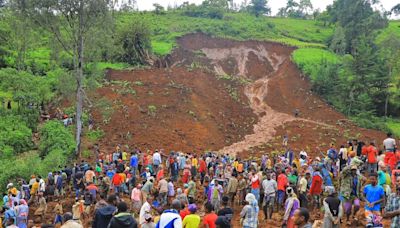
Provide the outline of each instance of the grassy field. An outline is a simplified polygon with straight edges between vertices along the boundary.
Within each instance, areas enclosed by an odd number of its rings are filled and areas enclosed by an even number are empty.
[[[329,64],[334,64],[339,62],[340,61],[340,57],[333,53],[333,52],[326,50],[314,48],[302,48],[294,51],[292,55],[293,60],[303,72],[311,78],[311,80],[314,80],[317,75],[318,66],[321,65],[321,62],[324,61]]]
[[[152,43],[153,51],[157,54],[164,54],[169,53],[176,44],[176,38],[185,34],[195,32],[201,32],[221,37],[230,38],[238,40],[245,40],[250,39],[275,41],[298,47],[316,47],[321,48],[325,47],[324,43],[330,37],[333,32],[333,27],[329,26],[325,27],[313,20],[303,20],[283,18],[277,18],[265,17],[257,18],[251,15],[238,13],[232,14],[228,14],[221,20],[215,19],[192,17],[188,17],[172,11],[162,15],[157,15],[151,12],[145,13],[141,13],[122,13],[117,16],[117,27],[121,29],[131,23],[141,20],[148,24],[152,34]]]

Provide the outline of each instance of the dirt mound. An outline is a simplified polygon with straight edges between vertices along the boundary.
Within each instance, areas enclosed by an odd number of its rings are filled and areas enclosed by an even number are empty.
[[[167,150],[202,151],[209,149],[215,150],[243,139],[245,135],[251,133],[253,123],[257,120],[249,106],[243,104],[233,99],[225,88],[226,82],[222,83],[214,75],[206,73],[198,69],[189,69],[181,67],[175,67],[171,69],[158,69],[127,71],[110,71],[108,75],[109,85],[99,89],[92,95],[96,101],[107,99],[111,104],[112,113],[108,122],[103,122],[104,117],[99,107],[93,114],[95,121],[106,134],[100,142],[100,148],[112,149],[118,143],[124,145],[137,146],[144,150],[148,149],[163,148]],[[237,100],[246,100],[245,96],[240,91]]]

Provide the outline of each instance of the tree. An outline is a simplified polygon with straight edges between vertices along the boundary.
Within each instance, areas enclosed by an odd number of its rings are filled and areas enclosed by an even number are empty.
[[[76,80],[77,84],[76,93],[76,151],[76,155],[80,154],[82,127],[83,100],[84,92],[83,83],[84,77],[83,72],[84,64],[85,42],[91,35],[91,31],[95,28],[100,28],[102,22],[108,12],[108,0],[103,0],[32,0],[29,7],[30,11],[30,17],[42,27],[50,32],[55,36],[66,52],[73,57],[74,67],[76,74]]]
[[[388,113],[390,103],[391,103],[398,108],[400,105],[399,101],[400,95],[399,85],[400,67],[400,38],[394,34],[390,34],[387,38],[380,43],[380,55],[382,59],[388,75],[388,79],[386,82],[386,93],[384,109],[384,116],[387,117]]]
[[[158,3],[154,3],[153,6],[155,8],[154,11],[156,15],[157,13],[157,15],[165,13],[164,10],[165,12],[165,8],[159,4]]]
[[[121,44],[122,52],[120,56],[120,60],[127,63],[132,64],[130,65],[146,64],[149,57],[149,50],[151,50],[150,35],[150,31],[145,23],[139,21],[133,23],[124,30],[122,32],[118,37],[118,43]]]
[[[300,0],[299,6],[299,10],[303,16],[304,18],[311,14],[313,10],[313,6],[311,2],[311,0]]]
[[[337,54],[341,55],[345,54],[346,46],[346,42],[344,30],[339,24],[335,29],[335,32],[330,43],[330,49],[336,53]]]
[[[395,14],[396,15],[400,15],[400,3],[396,5],[391,9],[391,12]]]
[[[346,52],[354,54],[355,49],[355,45],[360,38],[361,37],[369,37],[370,44],[373,45],[373,42],[376,30],[381,29],[386,27],[388,23],[387,18],[378,11],[376,11],[372,8],[372,4],[375,3],[375,0],[336,0],[331,7],[327,8],[329,14],[331,18],[331,23],[337,23],[343,27],[345,33],[346,41]]]
[[[267,6],[268,2],[267,0],[251,0],[251,2],[249,8],[250,13],[254,14],[257,18],[258,17],[261,15],[267,15],[271,13],[271,9]]]

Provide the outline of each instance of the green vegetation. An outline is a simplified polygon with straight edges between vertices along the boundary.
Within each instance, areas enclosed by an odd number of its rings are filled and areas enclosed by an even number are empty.
[[[26,125],[25,121],[21,120],[18,116],[10,115],[5,116],[0,116],[0,157],[10,157],[17,154],[31,149],[33,145],[32,140],[32,130]]]
[[[102,138],[105,134],[103,130],[99,129],[95,130],[93,130],[86,133],[87,138],[93,142],[95,142]]]
[[[155,117],[156,116],[157,108],[155,105],[149,105],[147,109],[148,109],[147,111],[148,115],[153,116],[151,117]]]
[[[389,119],[386,123],[388,128],[396,137],[400,137],[400,120],[398,119]]]
[[[322,49],[310,48],[301,48],[303,49],[298,49],[293,52],[292,57],[293,55],[293,60],[304,73],[310,77],[313,82],[317,81],[319,76],[321,66],[326,65],[336,64],[340,63],[340,57],[330,51]]]
[[[32,151],[21,154],[17,156],[3,157],[0,158],[0,182],[0,190],[3,191],[5,187],[10,180],[14,181],[18,178],[22,178],[29,179],[30,174],[36,174],[46,176],[48,172],[54,171],[63,167],[68,163],[74,151],[74,146],[75,144],[73,136],[70,129],[64,127],[60,122],[54,121],[49,121],[44,124],[40,131],[41,137],[41,142],[39,148],[42,158],[37,151]]]

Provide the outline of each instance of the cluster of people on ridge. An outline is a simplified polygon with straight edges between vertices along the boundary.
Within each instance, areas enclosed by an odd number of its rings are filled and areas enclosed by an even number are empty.
[[[131,151],[118,145],[113,153],[106,154],[96,147],[96,161],[93,165],[83,161],[71,167],[64,167],[50,173],[45,177],[38,175],[32,175],[30,180],[19,179],[15,184],[10,182],[3,196],[0,227],[32,227],[34,223],[46,227],[78,228],[90,225],[94,228],[114,227],[175,228],[219,227],[226,228],[241,226],[246,228],[267,227],[268,221],[281,215],[282,226],[290,228],[294,227],[305,228],[312,227],[310,211],[323,212],[322,227],[331,228],[339,227],[343,224],[356,225],[360,222],[369,227],[382,227],[382,217],[391,218],[391,228],[400,227],[400,153],[397,149],[396,142],[388,133],[388,138],[384,140],[380,151],[373,141],[368,146],[354,140],[336,150],[334,144],[319,157],[312,158],[304,150],[297,153],[290,149],[280,155],[263,155],[258,159],[243,159],[229,155],[220,155],[209,152],[199,155],[159,150],[142,152],[137,148]],[[357,213],[364,203],[365,221],[357,221]],[[75,197],[75,203],[66,212],[65,198]],[[52,222],[46,220],[50,213],[53,217]],[[30,207],[35,208],[33,215],[28,212]],[[240,207],[240,213],[233,209]],[[50,208],[49,202],[56,206]],[[259,221],[259,214],[264,219]]]

